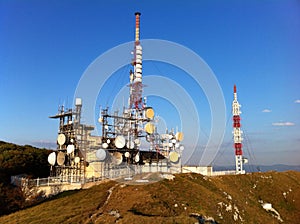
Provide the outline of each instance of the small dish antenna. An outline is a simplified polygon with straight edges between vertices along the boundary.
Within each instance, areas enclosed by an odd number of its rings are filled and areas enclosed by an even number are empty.
[[[80,157],[75,157],[75,160],[74,161],[76,164],[80,162]]]
[[[107,154],[106,150],[102,149],[98,149],[96,152],[96,156],[101,162],[105,160],[107,156]]]
[[[149,134],[153,134],[155,130],[155,127],[153,123],[148,122],[145,126],[145,131]]]
[[[182,141],[184,137],[184,134],[181,132],[177,132],[175,136],[177,141]]]
[[[146,117],[150,119],[153,119],[154,115],[154,110],[151,108],[147,108],[145,114]]]
[[[134,147],[134,142],[132,141],[128,141],[126,145],[127,148],[129,149],[133,149]]]
[[[115,146],[120,149],[124,147],[126,143],[126,142],[125,138],[121,135],[120,135],[116,137],[115,140]]]
[[[177,163],[179,159],[179,156],[177,152],[173,151],[171,153],[170,151],[169,158],[172,163]]]
[[[140,156],[138,152],[137,154],[136,154],[134,159],[137,164],[140,160]]]
[[[51,166],[54,166],[56,161],[56,154],[57,153],[53,152],[51,153],[50,153],[48,157],[48,161]]]
[[[61,133],[61,134],[58,135],[57,140],[58,143],[61,147],[66,141],[66,136],[65,135]]]
[[[112,161],[114,163],[112,164],[119,165],[122,163],[123,159],[122,153],[118,152],[114,152],[113,155]]]
[[[59,152],[57,156],[57,164],[61,166],[64,165],[65,159],[65,154],[63,152]]]
[[[129,152],[125,152],[124,156],[127,158],[131,157],[130,156],[130,153]]]
[[[71,144],[67,146],[67,154],[70,154],[74,152],[75,148],[76,147],[72,144]]]

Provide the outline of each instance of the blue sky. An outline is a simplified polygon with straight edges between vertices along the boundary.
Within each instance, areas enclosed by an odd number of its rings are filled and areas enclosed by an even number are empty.
[[[97,57],[113,47],[134,40],[134,11],[141,11],[141,39],[163,39],[184,45],[199,55],[213,71],[222,89],[226,105],[228,125],[223,144],[214,163],[233,162],[233,156],[230,115],[232,98],[233,84],[237,84],[239,101],[242,105],[242,122],[245,135],[245,156],[249,152],[254,163],[265,164],[283,163],[288,164],[300,164],[300,92],[299,88],[300,84],[300,5],[299,1],[190,1],[120,1],[75,1],[1,0],[0,5],[0,86],[1,118],[0,139],[10,142],[43,146],[56,144],[58,122],[47,117],[56,113],[59,103],[71,107],[76,86],[85,70]],[[148,62],[144,64],[144,75],[159,74],[180,82],[195,100],[201,122],[200,138],[204,145],[210,130],[210,116],[209,105],[201,89],[195,87],[192,80],[180,78],[182,71],[164,64]],[[159,114],[168,122],[176,124],[177,115],[170,112],[163,100],[149,97],[149,101]],[[126,83],[126,79],[118,84],[117,88],[122,88]],[[99,103],[108,104],[110,99],[103,99]],[[125,67],[119,74],[128,74]]]

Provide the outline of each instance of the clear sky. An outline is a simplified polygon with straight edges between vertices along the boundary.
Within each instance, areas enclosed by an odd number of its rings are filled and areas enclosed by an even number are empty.
[[[134,12],[141,11],[141,39],[159,39],[171,41],[189,48],[201,57],[213,71],[223,92],[226,105],[226,115],[227,125],[224,141],[214,162],[218,164],[233,163],[234,153],[232,146],[231,104],[233,97],[233,85],[237,84],[239,101],[242,105],[242,126],[244,133],[245,156],[252,158],[252,163],[265,164],[281,163],[295,165],[300,163],[300,2],[295,0],[252,1],[194,1],[190,0],[180,1],[169,0],[163,1],[130,1],[126,0],[98,1],[68,0],[59,1],[37,0],[0,0],[0,100],[1,104],[0,117],[1,124],[0,139],[9,142],[47,147],[55,145],[57,136],[58,122],[47,117],[56,114],[59,103],[71,107],[76,87],[85,70],[97,57],[112,48],[134,39]],[[209,103],[201,89],[194,87],[193,80],[180,78],[182,71],[161,63],[148,62],[144,64],[144,75],[163,75],[180,83],[195,101],[201,122],[200,139],[201,144],[205,145],[210,131],[210,118]],[[176,116],[163,100],[149,96],[149,102],[166,123],[170,122],[176,126]],[[128,66],[118,72],[126,77],[123,82],[119,82],[113,87],[119,90],[127,84]],[[104,94],[99,103],[110,104],[113,97]],[[100,111],[94,111],[96,116]]]

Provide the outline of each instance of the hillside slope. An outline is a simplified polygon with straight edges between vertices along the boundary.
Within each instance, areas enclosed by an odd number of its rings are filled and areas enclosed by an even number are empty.
[[[51,151],[45,149],[41,149],[28,145],[22,146],[11,143],[0,141],[0,216],[6,214],[16,211],[27,206],[31,204],[24,198],[26,198],[20,188],[17,187],[10,184],[10,178],[14,175],[25,174],[29,176],[34,178],[39,177],[48,177],[49,173],[50,166],[47,160],[48,156]]]
[[[300,217],[300,172],[289,171],[280,173],[276,172],[256,173],[234,176],[205,177],[198,174],[178,174],[173,181],[165,180],[151,184],[143,185],[127,185],[123,183],[108,181],[97,186],[85,190],[65,192],[41,204],[0,218],[0,223],[120,223],[196,223],[198,218],[199,223],[204,223],[204,219],[213,219],[218,223],[299,223]],[[267,211],[262,207],[263,203],[271,203],[275,211]]]

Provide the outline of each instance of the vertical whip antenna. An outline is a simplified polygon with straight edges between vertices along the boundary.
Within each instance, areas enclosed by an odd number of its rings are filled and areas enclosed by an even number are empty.
[[[140,39],[139,37],[140,23],[140,17],[141,13],[137,12],[135,14],[136,20],[135,35],[135,41],[137,45],[137,41],[138,43]]]

